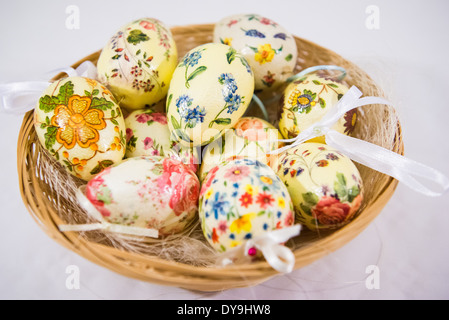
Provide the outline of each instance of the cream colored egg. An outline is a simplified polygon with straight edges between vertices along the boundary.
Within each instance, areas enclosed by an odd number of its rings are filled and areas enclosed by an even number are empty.
[[[272,125],[266,121],[255,117],[243,117],[238,121],[233,129],[226,130],[225,134],[221,138],[216,140],[207,146],[203,154],[199,176],[201,182],[210,170],[227,159],[238,158],[247,158],[256,159],[262,163],[270,165],[274,156],[266,153],[282,146],[278,141],[282,137],[277,129]]]
[[[196,216],[198,204],[199,186],[198,178],[189,168],[178,161],[172,159],[155,156],[148,157],[138,157],[127,159],[118,165],[108,168],[89,182],[86,187],[85,194],[87,198],[101,215],[105,221],[109,223],[140,228],[149,228],[158,230],[160,235],[166,235],[182,231]]]
[[[184,147],[170,139],[170,132],[167,123],[167,119],[165,113],[156,112],[151,109],[136,110],[131,113],[125,118],[126,130],[126,138],[127,142],[126,155],[127,158],[142,156],[156,156],[171,157],[179,160],[190,167],[195,173],[198,169],[198,165],[199,161],[197,148]]]
[[[139,109],[156,104],[166,96],[171,78],[177,63],[177,49],[170,30],[159,20],[151,18],[144,18],[132,22],[122,27],[109,41],[102,51],[97,64],[99,80],[108,86],[122,106],[128,109]]]
[[[292,198],[296,213],[297,220],[312,230],[339,228],[352,220],[360,207],[363,199],[363,184],[359,172],[353,162],[347,157],[338,151],[324,144],[316,143],[305,143],[287,150],[280,156],[277,170],[277,174],[287,187]]]
[[[266,232],[290,226],[294,223],[293,207],[289,193],[280,179],[271,168],[257,160],[249,159],[237,159],[217,165],[209,172],[202,184],[199,203],[199,215],[204,235],[213,248],[222,252],[243,244],[247,241]]]
[[[288,85],[284,92],[281,104],[281,113],[279,123],[279,128],[282,135],[286,138],[294,138],[301,132],[308,128],[320,120],[339,100],[348,90],[347,86],[338,82],[320,76],[316,74],[309,74]],[[353,109],[345,114],[333,127],[334,130],[349,135],[353,132],[357,119],[357,109]],[[319,137],[309,141],[324,143],[324,137]]]
[[[80,77],[69,77],[54,82],[44,91],[34,111],[34,123],[38,138],[43,147],[72,174],[85,180],[89,180],[108,166],[121,162],[124,156],[126,147],[125,132],[125,125],[121,110],[111,92],[98,82],[91,79]]]
[[[227,44],[233,47],[245,57],[254,72],[256,90],[273,91],[283,84],[287,78],[293,75],[297,59],[297,48],[295,39],[289,32],[277,23],[265,17],[254,14],[239,14],[224,18],[215,25],[214,32],[214,42]]]
[[[182,144],[195,146],[204,145],[209,143],[223,134],[225,129],[232,128],[239,119],[245,112],[252,98],[254,89],[254,80],[252,71],[244,57],[239,54],[232,48],[223,44],[209,43],[194,48],[185,55],[175,70],[169,89],[166,109],[169,128],[175,134]]]

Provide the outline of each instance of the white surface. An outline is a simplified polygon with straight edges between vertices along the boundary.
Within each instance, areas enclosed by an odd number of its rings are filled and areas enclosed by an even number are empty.
[[[142,16],[156,17],[170,26],[214,22],[233,13],[258,13],[279,22],[292,33],[331,49],[359,65],[378,81],[396,104],[402,123],[407,156],[437,169],[449,176],[448,119],[449,65],[446,60],[449,49],[449,1],[411,1],[280,1],[193,1],[83,1],[16,1],[0,3],[0,83],[50,78],[45,72],[68,65],[101,48],[118,27]],[[216,293],[201,293],[146,283],[123,277],[90,262],[57,244],[42,231],[25,208],[19,194],[16,164],[16,144],[22,116],[0,114],[1,183],[0,188],[1,217],[0,252],[0,298],[5,299],[416,299],[449,299],[449,253],[447,246],[449,239],[449,197],[428,198],[400,185],[388,205],[367,229],[343,248],[306,267],[251,288],[237,289]],[[80,30],[68,30],[65,26],[67,5],[77,5],[80,10]],[[70,265],[79,266],[81,283],[79,291],[66,289],[66,268]],[[377,5],[380,10],[380,30],[368,30],[364,24],[368,16],[365,11],[368,5]],[[367,265],[377,265],[380,271],[380,289],[368,290],[365,283]]]

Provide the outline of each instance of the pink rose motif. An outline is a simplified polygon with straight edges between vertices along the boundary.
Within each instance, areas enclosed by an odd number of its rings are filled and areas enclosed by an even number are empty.
[[[157,180],[158,186],[161,191],[170,192],[172,191],[170,191],[172,187],[172,182],[171,178],[174,173],[181,174],[181,171],[185,168],[183,164],[179,161],[175,159],[169,158],[165,158],[163,161],[163,173]]]
[[[284,226],[290,226],[294,224],[294,220],[293,216],[292,211],[289,211],[286,217],[285,218],[284,222]]]
[[[142,27],[147,30],[155,30],[155,25],[152,23],[148,21],[147,21],[144,20],[139,23],[141,27]]]
[[[257,141],[266,140],[268,136],[266,131],[264,129],[264,124],[258,119],[242,119],[235,125],[236,134],[240,137],[244,138],[250,141]]]
[[[153,139],[149,137],[146,137],[143,142],[144,146],[144,149],[147,150],[152,148],[154,144],[154,143]]]
[[[167,123],[167,119],[165,114],[161,113],[154,113],[150,116],[152,116],[152,120],[164,125],[168,124]]]
[[[185,171],[181,175],[176,185],[174,185],[169,203],[170,208],[172,208],[177,216],[178,216],[185,212],[189,212],[197,208],[197,203],[199,195],[199,183],[198,178],[185,167],[184,166]]]
[[[126,131],[126,142],[128,143],[132,137],[133,135],[133,130],[131,128],[127,128]]]
[[[342,224],[346,219],[350,211],[350,206],[346,203],[341,203],[338,199],[324,195],[311,211],[314,218],[318,220],[321,224],[329,226]]]
[[[151,155],[155,156],[159,156],[160,155],[159,150],[155,149],[151,152]]]
[[[143,113],[142,114],[136,115],[136,120],[140,123],[147,123],[149,121],[153,120],[153,118],[151,114]]]
[[[104,207],[104,205],[105,205],[103,201],[97,199],[97,195],[101,192],[100,189],[105,187],[106,186],[102,177],[103,174],[100,174],[93,179],[89,181],[86,187],[86,196],[87,198],[95,207],[101,214],[104,217],[109,217],[111,214],[109,210]],[[107,168],[106,167],[105,172],[106,170],[111,168]]]
[[[276,23],[267,18],[264,17],[259,20],[262,24],[266,25],[270,25],[270,24],[274,25],[278,25]]]

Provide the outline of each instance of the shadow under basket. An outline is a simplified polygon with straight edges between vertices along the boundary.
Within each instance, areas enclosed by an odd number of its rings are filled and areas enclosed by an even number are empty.
[[[18,140],[18,171],[20,191],[26,207],[40,227],[53,239],[79,255],[95,263],[125,276],[153,283],[203,291],[216,291],[240,287],[249,287],[263,282],[278,274],[266,261],[259,261],[247,264],[222,267],[211,265],[201,265],[165,258],[161,255],[147,254],[124,248],[119,248],[105,238],[101,230],[87,236],[78,232],[60,232],[57,225],[70,223],[65,218],[79,209],[73,192],[60,192],[68,182],[77,185],[84,183],[66,172],[58,163],[45,161],[49,157],[46,152],[40,145],[33,124],[33,111],[29,111],[24,117]],[[364,184],[364,201],[356,218],[344,227],[330,232],[315,233],[304,228],[301,235],[287,242],[295,257],[295,270],[303,267],[338,249],[353,239],[368,226],[381,211],[393,194],[398,182],[394,179],[369,168],[356,164],[361,174]],[[377,106],[372,108],[362,107],[354,134],[355,137],[371,142],[403,155],[403,145],[400,126],[393,108],[385,106]],[[364,96],[384,96],[383,92],[364,71],[335,53],[306,40],[295,37],[298,49],[298,61],[295,73],[315,65],[337,65],[346,69],[348,74],[345,80],[349,86],[355,85],[363,92]],[[178,48],[179,57],[200,44],[212,42],[213,24],[174,27],[171,29]],[[71,66],[75,68],[88,59],[96,64],[101,51],[98,51]],[[273,119],[277,107],[277,101],[271,105],[267,100],[267,106]],[[49,175],[59,175],[56,183]],[[61,78],[66,75],[60,74],[52,80]],[[79,222],[86,222],[80,217]]]

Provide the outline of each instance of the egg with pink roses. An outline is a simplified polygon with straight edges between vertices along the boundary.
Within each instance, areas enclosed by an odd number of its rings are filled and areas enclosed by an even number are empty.
[[[246,241],[266,232],[290,226],[294,223],[293,207],[290,196],[286,187],[270,167],[258,160],[243,158],[225,162],[211,169],[203,182],[200,194],[199,207],[199,215],[204,235],[212,247],[221,253],[241,245]]]
[[[169,158],[151,156],[130,158],[125,160],[117,166],[107,168],[95,177],[89,181],[85,189],[85,195],[90,202],[108,223],[147,229],[155,229],[162,236],[180,232],[195,218],[198,206],[199,184],[198,178],[189,168],[179,161]]]

